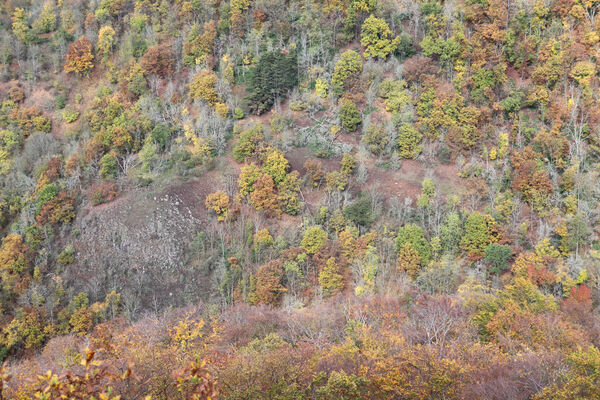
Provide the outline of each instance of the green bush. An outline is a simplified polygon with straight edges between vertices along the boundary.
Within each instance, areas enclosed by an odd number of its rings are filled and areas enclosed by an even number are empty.
[[[348,50],[342,54],[340,60],[337,61],[334,68],[334,72],[332,76],[332,84],[334,92],[338,96],[351,87],[357,82],[362,71],[362,60],[360,54],[353,50]]]
[[[291,111],[301,112],[306,110],[307,109],[307,105],[305,102],[299,101],[296,102],[292,101],[289,106]]]
[[[64,265],[68,265],[73,263],[75,259],[74,253],[75,253],[74,249],[72,245],[67,245],[59,255],[57,259],[58,262]]]
[[[161,151],[164,151],[166,148],[171,136],[171,130],[169,126],[165,123],[158,123],[153,129],[151,133],[152,140],[157,144]]]
[[[522,108],[523,104],[523,100],[526,95],[521,91],[514,90],[505,98],[501,101],[499,103],[505,111],[508,114],[517,112]]]
[[[397,48],[397,52],[400,57],[404,59],[413,56],[416,52],[412,37],[408,33],[402,32],[399,37],[399,43]]]
[[[383,155],[387,146],[389,142],[389,138],[387,133],[382,125],[376,124],[370,124],[366,129],[362,139],[364,143],[368,145],[368,149],[375,155]]]
[[[59,189],[55,183],[51,183],[44,186],[39,192],[37,196],[36,203],[36,214],[40,213],[43,206],[47,203],[52,200],[58,195]]]
[[[421,260],[421,265],[426,266],[430,261],[432,249],[430,244],[426,239],[422,228],[414,224],[408,224],[400,229],[396,238],[396,250],[399,252],[406,243],[410,243],[417,252]]]
[[[297,56],[292,52],[289,56],[282,52],[276,51],[274,52],[268,52],[262,55],[257,65],[252,72],[248,89],[251,94],[247,97],[248,107],[251,113],[261,114],[269,110],[273,106],[275,99],[284,97],[288,91],[295,87],[298,81],[298,77]]]
[[[327,234],[321,227],[317,226],[311,226],[306,229],[301,242],[301,247],[309,254],[313,254],[317,252],[325,243],[327,239]]]
[[[361,116],[355,104],[351,100],[344,99],[339,110],[339,115],[341,122],[343,128],[348,132],[352,132],[356,131],[358,127],[362,122]]]
[[[372,210],[372,205],[370,199],[365,197],[360,199],[356,200],[349,205],[344,208],[344,216],[349,220],[360,226],[368,228],[374,221],[376,217]]]
[[[508,261],[512,254],[512,251],[510,247],[506,245],[502,245],[495,243],[490,243],[485,249],[484,261],[490,266],[489,271],[493,274],[499,274],[508,268]]]
[[[142,34],[134,34],[132,40],[132,45],[131,43],[133,54],[136,58],[143,56],[146,51],[148,47],[148,45]]]
[[[255,124],[255,125],[245,130],[240,133],[237,145],[233,148],[233,158],[238,162],[242,162],[248,158],[253,155],[260,143],[264,141],[263,129],[261,124]]]
[[[421,142],[422,138],[422,134],[411,124],[406,123],[401,125],[398,135],[398,144],[400,151],[400,157],[408,159],[413,159],[417,157],[422,151],[422,147],[419,143]]]
[[[55,105],[57,109],[63,109],[66,105],[66,95],[61,93],[57,95],[55,101]]]
[[[116,157],[113,153],[109,153],[104,155],[100,161],[100,174],[103,179],[112,179],[116,178],[119,168],[118,163]]]
[[[141,73],[136,73],[132,78],[127,85],[127,90],[133,94],[137,96],[141,96],[148,91],[148,85],[145,76]]]
[[[77,120],[80,114],[78,111],[68,108],[63,110],[62,115],[63,120],[67,123],[71,123]]]
[[[244,118],[244,113],[241,107],[236,107],[233,113],[233,118],[239,120]]]

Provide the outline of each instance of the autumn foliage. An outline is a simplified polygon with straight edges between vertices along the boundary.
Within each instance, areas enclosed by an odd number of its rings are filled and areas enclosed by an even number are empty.
[[[82,75],[88,75],[91,70],[94,66],[93,61],[94,57],[92,51],[92,46],[89,40],[84,36],[81,37],[73,43],[69,45],[69,50],[66,56],[66,61],[64,67],[65,72],[69,73],[72,72]]]
[[[190,400],[207,399],[595,400],[600,398],[600,64],[600,2],[595,0],[504,1],[280,0],[33,0],[4,2],[0,16],[0,310],[0,399]]]
[[[227,218],[229,206],[230,199],[228,195],[223,191],[218,191],[208,195],[205,200],[206,208],[210,209],[215,212],[219,221],[223,221]]]
[[[175,60],[172,54],[173,51],[171,45],[163,43],[149,48],[142,58],[142,62],[141,63],[144,70],[148,75],[155,74],[163,78],[167,77],[173,74],[175,65]]]

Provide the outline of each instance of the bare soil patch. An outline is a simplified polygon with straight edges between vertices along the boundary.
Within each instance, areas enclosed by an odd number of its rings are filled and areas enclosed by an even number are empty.
[[[365,188],[375,188],[383,195],[386,200],[396,197],[403,199],[408,197],[414,200],[421,194],[421,182],[427,177],[432,178],[439,193],[445,196],[456,193],[457,194],[462,193],[462,189],[456,166],[452,164],[444,165],[445,164],[428,165],[416,160],[402,160],[400,170],[392,170],[377,166],[372,162],[367,166],[369,175]]]

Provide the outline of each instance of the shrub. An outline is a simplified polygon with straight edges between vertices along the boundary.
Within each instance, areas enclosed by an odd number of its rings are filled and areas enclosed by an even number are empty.
[[[512,254],[512,251],[509,246],[505,245],[501,245],[496,243],[490,243],[485,249],[485,254],[484,259],[486,263],[490,265],[489,273],[495,274],[499,274],[508,268],[508,261]]]
[[[399,131],[398,140],[398,144],[400,151],[400,155],[402,158],[413,159],[417,157],[422,151],[422,146],[419,144],[422,138],[422,135],[414,126],[407,123],[401,125]]]
[[[99,170],[100,176],[104,179],[113,179],[117,176],[119,169],[117,158],[115,153],[111,152],[106,154],[101,158],[100,163],[100,172]]]
[[[356,131],[358,127],[362,122],[361,116],[359,111],[354,103],[348,99],[344,99],[340,107],[339,111],[339,115],[341,122],[343,128],[348,132],[352,132]]]
[[[221,118],[224,119],[226,118],[228,113],[229,113],[229,108],[226,104],[221,102],[217,102],[214,106],[215,113]]]
[[[226,219],[228,215],[229,205],[230,198],[224,191],[220,190],[219,191],[212,193],[207,196],[205,200],[205,204],[206,208],[214,211],[217,216],[218,221],[222,221]]]
[[[241,196],[246,196],[254,191],[254,185],[261,174],[260,168],[256,164],[252,163],[242,167],[238,180],[238,185]]]
[[[488,227],[488,220],[485,215],[483,215],[477,212],[473,212],[467,219],[465,223],[465,232],[461,240],[461,249],[469,254],[470,257],[477,259],[482,257],[486,248],[493,240]]]
[[[212,70],[203,70],[194,75],[193,81],[189,84],[190,92],[190,96],[195,99],[200,99],[205,101],[212,107],[218,102],[219,98],[217,93],[214,88],[217,82],[217,76]]]
[[[411,245],[418,254],[420,259],[420,265],[424,266],[428,264],[431,257],[431,251],[432,251],[430,243],[426,239],[422,228],[414,224],[407,224],[399,230],[398,234],[395,241],[396,243],[396,251],[401,252],[407,242],[411,244]]]
[[[234,110],[233,114],[233,118],[239,120],[244,118],[244,114],[243,110],[239,107],[236,107]]]
[[[58,256],[57,261],[63,265],[68,265],[73,263],[75,259],[74,255],[75,251],[72,245],[68,244]]]
[[[313,254],[317,252],[324,245],[327,238],[327,234],[321,227],[317,226],[311,226],[306,229],[301,242],[301,247],[309,254]]]
[[[62,109],[66,106],[66,102],[67,98],[65,94],[61,93],[62,94],[58,94],[55,99],[55,107],[58,109]]]
[[[320,270],[318,278],[319,284],[323,293],[327,297],[338,293],[344,288],[344,284],[343,277],[340,273],[340,268],[336,261],[335,257],[331,257],[326,261],[326,265]]]
[[[383,155],[387,146],[389,142],[389,137],[383,126],[378,124],[370,124],[365,130],[362,139],[364,143],[368,145],[368,149],[375,155]]]
[[[344,208],[344,216],[349,220],[360,226],[368,228],[374,221],[376,217],[372,210],[371,203],[369,198],[364,197],[354,201],[349,205]]]
[[[33,118],[32,121],[33,125],[35,129],[36,130],[40,132],[49,133],[51,129],[51,124],[50,120],[45,117],[40,115]]]
[[[362,60],[360,54],[353,50],[348,50],[342,53],[340,59],[335,63],[334,70],[332,77],[332,84],[335,94],[339,96],[339,95],[353,86],[357,83],[362,71]]]
[[[256,124],[240,133],[237,145],[233,148],[233,158],[238,162],[242,162],[255,154],[259,147],[264,141],[264,137],[262,124]]]
[[[386,58],[388,55],[396,50],[400,41],[400,37],[391,38],[392,33],[386,21],[382,19],[370,15],[364,22],[362,26],[361,37],[361,43],[365,48],[364,55],[367,57],[371,57]]]
[[[254,189],[250,195],[251,203],[257,210],[262,211],[269,217],[279,217],[282,211],[280,206],[272,177],[266,174],[261,174],[254,184]]]
[[[90,190],[91,196],[91,201],[94,206],[98,205],[112,201],[117,198],[119,193],[117,186],[114,182],[110,181],[103,181],[100,183],[92,186]]]
[[[318,96],[322,98],[326,98],[329,90],[329,85],[327,81],[320,78],[319,77],[316,81],[315,86],[315,91],[317,95]]]
[[[282,284],[284,273],[280,260],[274,260],[261,266],[256,273],[256,299],[258,303],[273,305],[278,305],[282,293],[286,291],[285,287]]]
[[[346,175],[351,175],[354,171],[356,167],[356,159],[351,154],[345,153],[347,154],[344,154],[341,161],[340,172]]]
[[[22,88],[18,86],[12,86],[8,91],[8,95],[10,99],[11,100],[15,103],[22,103],[25,99],[25,94]]]
[[[77,120],[80,114],[78,111],[71,109],[64,109],[62,113],[63,120],[68,123],[71,123]]]
[[[278,150],[272,150],[267,156],[263,168],[263,172],[269,175],[273,178],[275,185],[279,185],[286,177],[289,169],[289,163],[282,152]]]

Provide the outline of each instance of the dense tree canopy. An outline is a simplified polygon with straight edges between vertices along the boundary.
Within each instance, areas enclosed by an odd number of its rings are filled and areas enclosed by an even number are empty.
[[[270,109],[273,105],[276,99],[282,99],[297,83],[297,57],[294,51],[290,53],[280,51],[278,52],[267,52],[261,55],[257,64],[251,72],[250,84],[248,89],[250,93],[247,99],[249,110],[254,113],[261,114]]]
[[[0,399],[413,399],[513,399],[517,400],[598,399],[600,359],[600,113],[599,2],[574,0],[511,2],[500,0],[327,0],[135,0],[7,0],[0,9],[0,362]]]

